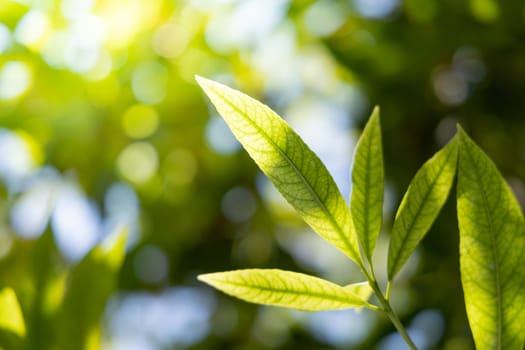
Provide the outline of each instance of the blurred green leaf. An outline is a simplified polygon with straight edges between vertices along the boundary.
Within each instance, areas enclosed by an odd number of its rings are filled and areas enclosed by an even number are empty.
[[[308,311],[332,310],[368,306],[367,300],[371,292],[370,286],[360,283],[343,287],[322,279],[304,274],[276,269],[248,269],[199,275],[199,279],[228,294],[249,302],[291,308]]]
[[[17,349],[21,348],[22,340],[26,335],[26,329],[23,315],[16,295],[13,289],[9,287],[6,287],[0,290],[0,347],[2,346],[8,349]]]
[[[32,349],[36,348],[44,350],[53,348],[56,338],[56,313],[63,297],[63,284],[66,273],[64,265],[55,243],[52,232],[48,229],[38,240],[33,248],[32,259],[32,297],[28,306],[26,318],[27,332],[27,349]]]
[[[100,342],[100,337],[99,323],[108,299],[117,286],[117,276],[124,257],[127,233],[123,232],[116,237],[109,237],[115,241],[107,248],[102,244],[96,247],[71,271],[61,311],[59,317],[59,349],[89,349],[91,344]]]
[[[356,147],[352,178],[353,182],[351,200],[351,210],[354,227],[360,242],[368,259],[371,260],[373,253],[382,225],[382,216],[384,188],[384,174],[381,130],[379,112],[379,108],[376,106],[362,134]]]
[[[286,199],[298,212],[307,223],[321,236],[334,245],[356,262],[360,263],[360,255],[357,240],[352,227],[352,220],[347,206],[333,179],[322,162],[284,120],[268,107],[256,100],[238,91],[212,81],[197,76],[197,81],[211,100],[236,137],[261,169]]]
[[[513,194],[494,164],[488,157],[468,136],[464,131],[460,130],[459,135],[460,151],[458,177],[457,200],[460,235],[460,268],[467,313],[475,342],[478,349],[523,349],[525,341],[525,222],[520,208]]]
[[[454,137],[447,145],[426,162],[416,174],[409,186],[399,207],[393,226],[388,255],[388,275],[390,282],[410,256],[420,241],[427,233],[439,213],[447,198],[455,176],[457,160],[457,141]]]

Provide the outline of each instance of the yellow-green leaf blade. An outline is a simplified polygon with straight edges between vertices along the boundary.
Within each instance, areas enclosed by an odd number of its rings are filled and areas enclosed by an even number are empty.
[[[525,341],[525,222],[520,208],[513,194],[494,164],[487,156],[464,132],[460,130],[460,149],[457,196],[458,218],[460,233],[460,269],[468,319],[477,349],[523,349]]]
[[[20,337],[24,337],[26,334],[26,329],[24,320],[20,306],[17,298],[15,293],[12,288],[6,287],[0,290],[0,329],[10,332]]]
[[[321,161],[283,119],[262,103],[238,91],[221,84],[197,76],[198,82],[213,103],[236,137],[259,167],[273,183],[285,198],[298,212],[307,223],[322,237],[341,250],[354,261],[360,263],[360,256],[357,240],[352,227],[352,220],[347,206],[333,179]]]
[[[343,287],[322,279],[304,274],[276,269],[247,269],[233,271],[205,274],[198,277],[202,281],[230,295],[249,302],[261,304],[285,307],[308,311],[332,310],[368,306],[366,299],[371,293],[362,283]]]
[[[352,177],[353,182],[351,200],[351,210],[354,227],[360,242],[368,259],[371,260],[376,243],[381,230],[382,222],[382,212],[384,189],[384,176],[382,142],[379,112],[379,108],[376,107],[363,132],[356,147]]]
[[[456,171],[457,157],[457,141],[455,137],[442,149],[426,162],[416,174],[409,186],[396,215],[392,230],[388,256],[388,272],[389,280],[392,281],[395,275],[408,259],[418,244],[428,231],[439,213],[447,198],[452,185]]]
[[[370,286],[368,282],[362,282],[358,283],[354,283],[344,286],[344,289],[354,295],[360,299],[364,301],[367,301],[373,293],[373,289]]]

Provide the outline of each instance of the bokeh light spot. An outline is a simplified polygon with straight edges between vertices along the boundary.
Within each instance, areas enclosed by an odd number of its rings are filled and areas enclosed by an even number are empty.
[[[32,168],[43,163],[44,157],[44,152],[42,148],[40,143],[31,135],[23,130],[15,130],[14,133],[23,140],[27,148],[29,155],[31,159],[31,163],[30,168]]]
[[[249,266],[263,266],[269,259],[273,251],[273,244],[272,237],[262,233],[251,233],[241,238],[238,244],[234,249],[234,252],[240,261]]]
[[[168,58],[175,58],[181,54],[187,46],[190,39],[190,35],[186,29],[179,25],[171,24],[162,25],[155,33],[152,42],[154,51],[160,56]]]
[[[453,106],[461,104],[465,101],[468,95],[468,85],[463,75],[452,69],[438,69],[435,73],[433,79],[433,85],[435,94],[442,103]]]
[[[138,142],[129,145],[122,151],[117,160],[117,165],[120,172],[125,178],[136,184],[142,184],[148,181],[155,173],[158,167],[158,156],[156,151],[152,145],[146,142]]]
[[[59,189],[59,177],[55,170],[51,168],[44,168],[29,179],[22,192],[15,201],[10,212],[10,222],[16,234],[21,237],[31,239],[39,237],[45,230],[54,207],[57,192]]]
[[[31,10],[17,24],[14,34],[15,39],[22,44],[31,48],[36,48],[40,47],[50,31],[51,25],[49,20],[46,14],[37,10]]]
[[[32,74],[26,63],[16,61],[18,62],[9,62],[4,65],[0,71],[0,99],[9,100],[20,97],[30,87],[32,80]]]
[[[288,0],[247,0],[239,2],[237,6],[233,7],[234,11],[217,11],[217,14],[212,17],[206,29],[206,40],[209,46],[217,52],[224,53],[229,53],[241,47],[252,47],[264,39],[275,27],[281,20],[285,13],[288,4]]]
[[[108,307],[109,329],[111,337],[116,343],[120,343],[120,339],[127,339],[131,334],[139,339],[143,339],[145,344],[151,344],[151,349],[168,348],[187,348],[197,343],[207,336],[210,330],[210,320],[216,302],[212,294],[199,288],[178,287],[164,290],[161,294],[137,293],[118,296],[111,301]]]
[[[127,135],[133,138],[145,138],[154,133],[158,126],[159,120],[157,112],[150,106],[141,104],[137,104],[128,108],[125,112],[122,118],[122,126]]]
[[[57,30],[52,33],[48,39],[43,49],[42,55],[46,63],[52,67],[57,68],[64,68],[66,65],[64,54],[64,49],[68,42],[68,35],[66,31],[62,30]]]
[[[215,116],[209,120],[205,130],[207,142],[211,147],[214,151],[220,154],[227,155],[234,153],[240,149],[240,143],[236,139],[222,118]]]
[[[232,222],[243,222],[249,220],[255,212],[256,208],[256,201],[254,195],[249,189],[242,187],[235,187],[226,193],[223,198],[221,204],[221,208],[224,215]]]
[[[155,104],[162,101],[166,94],[167,80],[169,75],[167,69],[160,63],[153,61],[151,62],[144,63],[137,67],[133,73],[132,82],[132,90],[137,100],[145,104]]]
[[[339,310],[335,311],[320,312],[313,314],[309,322],[309,328],[313,335],[319,340],[326,344],[339,347],[346,347],[359,344],[366,339],[372,329],[373,320],[368,313],[362,312],[358,312],[355,310]]]
[[[113,68],[113,63],[111,55],[106,51],[101,51],[98,58],[98,62],[88,71],[84,74],[84,78],[89,81],[99,81],[107,77],[111,72]]]
[[[11,35],[10,31],[8,27],[1,23],[0,24],[0,54],[6,52],[9,48],[11,44]]]
[[[137,277],[145,283],[156,284],[160,283],[166,280],[169,270],[169,264],[168,259],[165,253],[161,248],[152,245],[148,245],[141,248],[140,249],[135,256],[134,263],[134,270]]]
[[[442,119],[437,126],[435,130],[435,136],[438,143],[441,147],[445,146],[448,141],[456,134],[456,126],[458,122],[457,119],[452,116],[449,116]]]
[[[496,21],[499,17],[500,12],[499,6],[497,2],[493,0],[470,0],[470,9],[473,16],[478,20],[482,22],[492,22]]]
[[[31,145],[35,141],[23,132],[12,132],[12,131],[0,128],[0,149],[4,150],[0,154],[0,176],[10,187],[14,186],[16,182],[20,180],[31,172],[42,156],[41,150],[39,150],[37,145]],[[33,153],[33,148],[35,149]]]
[[[306,28],[314,35],[320,37],[325,37],[333,33],[345,23],[347,16],[347,12],[345,8],[342,4],[326,0],[322,0],[316,2],[307,9],[303,18],[303,22]]]
[[[191,151],[184,149],[177,149],[170,152],[166,157],[163,164],[163,173],[165,181],[172,185],[179,186],[188,184],[193,180],[197,172],[197,161]]]
[[[443,316],[438,310],[429,309],[420,312],[413,318],[409,327],[408,331],[418,335],[417,339],[414,339],[418,348],[423,349],[429,349],[434,347],[438,343],[442,336],[445,329],[445,321]]]
[[[62,0],[61,6],[61,10],[64,17],[70,20],[75,20],[80,18],[85,15],[89,14],[94,4],[94,0]]]
[[[20,197],[12,208],[10,213],[11,219],[11,224],[16,233],[21,237],[26,238],[36,238],[42,234],[47,224],[52,208],[52,200],[53,190],[47,186],[42,184],[33,188],[29,191],[25,193]]]
[[[163,2],[159,0],[150,0],[146,1],[140,0],[110,0],[106,1],[97,1],[96,13],[102,20],[106,29],[107,34],[105,42],[108,48],[117,50],[129,47],[133,40],[137,38],[138,34],[145,29],[151,28],[158,19],[161,13]]]
[[[282,347],[290,337],[290,333],[289,329],[293,322],[293,318],[290,314],[288,310],[280,308],[268,307],[261,307],[259,310],[253,332],[258,341],[263,344],[268,348],[273,349],[277,349]]]
[[[123,227],[128,229],[127,247],[132,247],[138,242],[140,233],[139,221],[140,213],[139,199],[132,187],[125,183],[121,182],[117,182],[110,187],[107,191],[104,198],[104,205],[106,217],[104,230],[104,234],[107,235],[118,230]]]
[[[72,261],[78,261],[98,242],[101,237],[101,218],[95,205],[87,199],[76,186],[66,183],[59,187],[54,211],[51,218],[51,222],[57,245],[68,259]]]
[[[480,56],[479,50],[477,48],[469,46],[463,46],[458,49],[455,53],[453,59],[453,65],[454,69],[461,73],[469,83],[479,83],[485,78],[486,72],[485,64],[483,62]]]
[[[399,3],[399,0],[354,0],[355,7],[359,14],[364,17],[377,18],[382,18],[387,16],[391,14],[397,7]]]
[[[101,20],[97,17],[93,15],[85,16],[74,22],[67,32],[67,37],[64,49],[64,57],[66,65],[73,71],[79,73],[85,73],[97,66],[101,56],[101,46],[105,36],[105,29]]]

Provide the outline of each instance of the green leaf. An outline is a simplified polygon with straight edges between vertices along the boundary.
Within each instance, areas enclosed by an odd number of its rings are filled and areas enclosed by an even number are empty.
[[[425,236],[439,213],[447,198],[455,176],[457,161],[457,142],[455,137],[449,143],[422,166],[410,184],[397,212],[392,231],[388,257],[388,271],[389,281],[393,280],[394,276],[408,259],[420,241]]]
[[[23,317],[18,300],[14,291],[8,287],[4,287],[0,292],[0,328],[11,332],[22,337],[25,336],[26,331]]]
[[[384,174],[383,165],[382,142],[379,112],[379,108],[376,107],[363,132],[356,147],[352,177],[353,183],[351,199],[351,212],[355,230],[366,255],[370,262],[381,229],[382,223],[382,212],[384,189]]]
[[[207,274],[198,276],[199,280],[203,281],[225,293],[249,302],[261,304],[278,306],[310,311],[330,310],[369,306],[366,300],[370,295],[371,289],[361,283],[343,287],[322,279],[304,274],[274,269],[247,269]]]
[[[24,319],[20,305],[13,289],[9,287],[6,287],[0,290],[0,347],[4,347],[7,349],[16,349],[21,348],[22,340],[26,335],[26,328]]]
[[[290,204],[295,208],[302,217],[318,234],[338,248],[357,263],[361,263],[357,239],[352,226],[352,220],[347,206],[333,179],[322,162],[290,127],[287,123],[268,107],[247,95],[223,85],[200,77],[195,78],[213,103],[236,137],[260,168],[273,183]]]
[[[112,244],[108,246],[102,244],[94,248],[71,272],[59,319],[59,349],[86,349],[89,342],[97,342],[92,337],[100,336],[98,326],[106,305],[107,300],[116,287],[117,276],[124,257],[127,232],[122,232],[117,237],[111,236]]]
[[[460,233],[460,270],[465,299],[467,314],[477,349],[523,349],[525,340],[525,224],[522,212],[513,194],[493,163],[487,156],[464,132],[459,130],[460,149],[457,196],[458,218]]]
[[[366,301],[369,299],[373,292],[373,290],[370,286],[368,282],[362,282],[358,283],[355,283],[344,286],[344,289],[352,294],[356,296],[360,299],[364,301]]]
[[[57,324],[56,319],[57,315],[57,311],[63,300],[64,286],[64,277],[66,274],[64,263],[61,255],[57,247],[52,233],[49,227],[40,238],[36,241],[31,253],[31,278],[30,282],[32,287],[30,301],[27,301],[24,309],[27,332],[27,349],[40,349],[45,350],[54,349],[56,345]],[[23,292],[19,292],[20,298],[22,303]]]

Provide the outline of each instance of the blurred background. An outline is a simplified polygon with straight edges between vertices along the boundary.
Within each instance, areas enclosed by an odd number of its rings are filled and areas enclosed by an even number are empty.
[[[307,228],[257,169],[195,83],[196,74],[228,84],[268,104],[285,118],[328,166],[345,198],[351,192],[349,174],[355,142],[374,105],[381,105],[385,164],[387,178],[384,231],[376,250],[377,265],[385,267],[389,231],[400,199],[418,167],[451,138],[459,122],[495,161],[523,205],[525,196],[525,1],[484,0],[80,0],[0,0],[0,285],[14,288],[26,320],[26,335],[20,346],[29,349],[81,349],[64,345],[70,327],[87,324],[76,337],[86,349],[135,350],[191,349],[404,349],[403,343],[386,318],[366,310],[308,313],[247,304],[215,291],[195,279],[197,274],[240,268],[275,267],[314,274],[342,284],[363,280],[351,262]],[[474,349],[465,314],[458,270],[458,236],[454,201],[450,199],[437,221],[400,276],[392,293],[393,303],[420,349]],[[86,263],[94,246],[103,247],[123,228],[128,228],[126,252],[121,268],[105,269]]]

